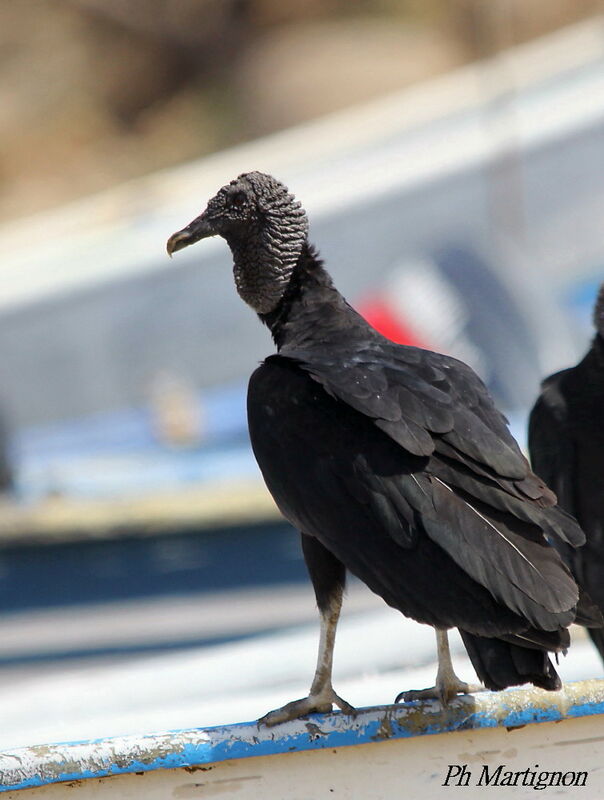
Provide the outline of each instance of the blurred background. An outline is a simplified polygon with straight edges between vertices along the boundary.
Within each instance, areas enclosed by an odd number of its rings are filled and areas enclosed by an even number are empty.
[[[10,746],[148,730],[243,721],[308,692],[318,635],[314,603],[295,532],[280,520],[261,482],[249,448],[245,415],[246,378],[272,347],[268,334],[235,294],[227,245],[216,239],[167,259],[165,239],[199,213],[215,190],[242,171],[265,170],[287,183],[309,212],[312,236],[342,292],[372,324],[393,339],[454,354],[471,364],[487,382],[523,444],[527,416],[543,376],[577,361],[591,337],[591,308],[604,271],[604,6],[597,0],[131,0],[23,0],[0,5],[0,704],[0,744]],[[394,613],[352,581],[336,650],[336,690],[355,705],[390,702],[400,690],[434,683],[434,634]],[[561,667],[564,678],[602,675],[589,643],[579,640]],[[469,679],[470,665],[455,640],[459,672]]]

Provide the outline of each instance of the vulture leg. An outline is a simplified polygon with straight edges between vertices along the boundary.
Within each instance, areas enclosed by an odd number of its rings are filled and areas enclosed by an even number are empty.
[[[320,615],[321,629],[316,670],[308,696],[288,703],[281,708],[271,711],[258,721],[269,726],[288,721],[315,712],[330,712],[334,704],[347,714],[354,714],[356,710],[336,694],[332,686],[333,653],[337,623],[339,618],[345,582],[345,567],[315,538],[302,534],[302,546],[305,559],[313,585]]]
[[[425,699],[438,699],[445,707],[458,694],[465,694],[482,691],[484,687],[477,685],[469,684],[459,679],[454,671],[449,648],[448,635],[446,630],[435,629],[437,641],[438,669],[435,686],[421,690],[411,690],[400,693],[395,700],[396,703],[402,700],[406,702]]]

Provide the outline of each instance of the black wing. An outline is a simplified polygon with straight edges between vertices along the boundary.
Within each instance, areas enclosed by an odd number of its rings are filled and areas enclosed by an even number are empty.
[[[381,353],[372,348],[339,358],[331,343],[328,355],[287,351],[268,359],[252,376],[248,398],[248,413],[253,447],[267,483],[284,515],[305,532],[314,536],[389,603],[417,620],[443,626],[457,626],[485,636],[527,629],[527,623],[544,630],[555,630],[570,623],[577,598],[576,586],[554,550],[544,541],[543,530],[558,524],[578,539],[581,535],[574,521],[561,523],[547,506],[554,498],[532,473],[480,380],[463,364],[425,351],[388,345]]]
[[[283,349],[280,355],[294,361],[325,389],[328,394],[344,402],[365,416],[408,452],[420,456],[438,455],[450,480],[455,475],[458,488],[478,492],[478,497],[507,512],[516,513],[526,521],[535,522],[535,511],[524,502],[528,497],[541,507],[555,506],[556,498],[543,481],[531,472],[529,465],[509,431],[506,419],[496,408],[486,387],[470,367],[453,358],[418,348],[400,346],[380,337],[367,341],[350,356],[351,344],[344,339],[340,345],[303,351]],[[579,526],[558,509],[544,520],[549,534],[577,546],[585,541]]]
[[[380,338],[365,344],[351,356],[351,344],[345,340],[340,347],[318,348],[306,351],[282,349],[280,355],[296,362],[331,394],[374,420],[375,424],[408,451],[416,455],[430,455],[436,447],[435,434],[467,456],[487,465],[504,477],[521,480],[527,475],[527,464],[509,431],[504,417],[495,407],[484,384],[468,366],[455,359],[423,349],[401,346]]]
[[[592,348],[583,361],[575,367],[556,373],[543,381],[542,391],[529,417],[529,447],[533,468],[556,492],[561,506],[576,517],[586,533],[586,545],[577,550],[553,541],[571,567],[578,583],[600,607],[604,608],[604,440],[601,423],[604,400],[600,362]],[[604,634],[591,632],[600,652],[604,655]]]
[[[542,384],[542,391],[529,416],[528,443],[532,468],[556,494],[559,503],[568,513],[576,514],[573,480],[575,457],[575,449],[569,424],[567,402],[562,390],[562,383],[564,376],[570,374],[568,369],[548,377]]]

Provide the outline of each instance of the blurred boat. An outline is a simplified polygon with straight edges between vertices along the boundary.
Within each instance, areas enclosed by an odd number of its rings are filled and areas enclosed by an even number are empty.
[[[292,186],[307,208],[312,224],[311,238],[319,245],[341,290],[360,307],[377,294],[418,341],[473,360],[507,410],[524,409],[532,399],[541,376],[573,360],[584,341],[583,310],[576,298],[600,278],[604,263],[601,221],[604,204],[604,177],[598,168],[604,153],[604,40],[598,20],[545,38],[395,95],[119,187],[64,208],[5,225],[0,231],[0,397],[19,436],[31,429],[148,408],[160,382],[201,391],[242,384],[254,364],[271,349],[266,333],[242,307],[232,287],[230,257],[224,244],[215,240],[170,262],[165,253],[166,236],[197,212],[211,192],[239,172],[255,168],[273,172]]]
[[[271,350],[265,331],[243,310],[233,290],[228,250],[216,240],[171,262],[164,253],[167,235],[197,211],[208,195],[237,172],[252,168],[273,171],[292,186],[309,210],[312,232],[339,285],[351,301],[396,334],[403,330],[416,343],[448,351],[475,364],[507,411],[527,408],[542,376],[572,360],[583,343],[585,312],[604,267],[601,221],[604,204],[604,177],[598,168],[604,154],[604,39],[599,21],[591,21],[462,69],[431,82],[180,167],[146,177],[60,209],[4,225],[0,231],[0,397],[16,436],[14,459],[25,474],[22,491],[43,491],[36,458],[63,439],[58,449],[80,455],[91,448],[141,450],[152,440],[188,448],[212,436],[230,414],[243,429],[243,385],[253,365]]]

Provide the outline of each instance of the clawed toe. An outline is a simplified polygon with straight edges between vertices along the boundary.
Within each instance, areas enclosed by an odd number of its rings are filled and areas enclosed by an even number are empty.
[[[471,684],[461,681],[456,681],[450,684],[440,685],[420,690],[410,690],[402,692],[395,698],[395,703],[404,702],[411,702],[421,700],[434,699],[439,700],[445,708],[453,698],[460,694],[469,694],[482,691],[483,687],[476,684]]]
[[[334,693],[334,702],[339,709],[345,714],[355,716],[357,712],[355,708],[344,700]]]
[[[409,690],[401,692],[397,695],[394,702],[396,703],[405,702],[405,703],[410,702],[427,699],[440,699],[436,691],[436,686],[421,690]]]
[[[269,726],[269,727],[283,722],[290,721],[314,712],[325,713],[332,710],[332,703],[316,703],[311,696],[297,700],[291,701],[282,707],[269,712],[259,719],[259,723]]]
[[[339,707],[343,713],[351,715],[357,714],[355,708],[341,698],[332,689],[317,695],[313,695],[290,702],[282,707],[269,712],[257,721],[269,727],[305,716],[312,713],[326,713],[333,710],[333,704]]]

